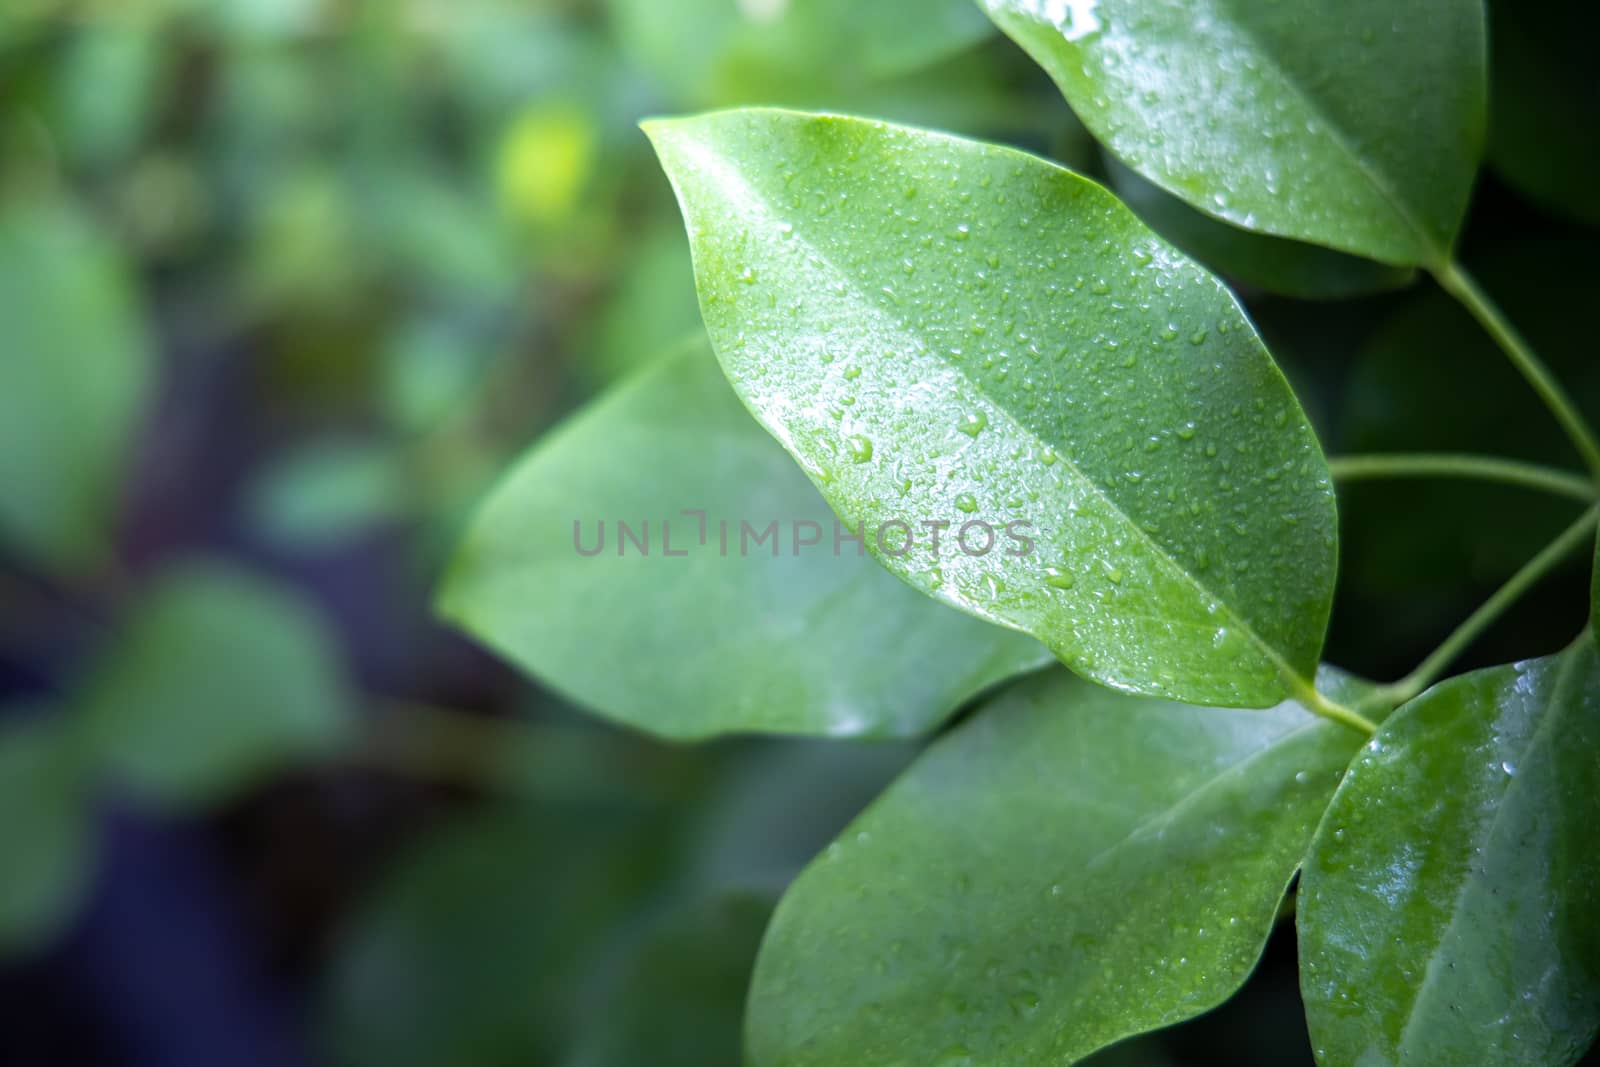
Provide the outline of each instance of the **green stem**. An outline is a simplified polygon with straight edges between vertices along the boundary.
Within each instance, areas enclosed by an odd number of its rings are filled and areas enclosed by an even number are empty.
[[[1495,340],[1552,412],[1578,450],[1596,480],[1600,482],[1600,442],[1570,397],[1500,310],[1458,263],[1451,261],[1434,273],[1440,285],[1467,309]]]
[[[1419,695],[1435,682],[1458,656],[1474,642],[1513,604],[1566,558],[1593,538],[1596,525],[1600,520],[1600,506],[1590,509],[1558,538],[1531,560],[1450,635],[1433,654],[1403,679],[1378,689],[1367,701],[1370,705],[1393,707],[1405,704]]]
[[[1310,681],[1291,671],[1284,670],[1282,676],[1291,697],[1307,709],[1315,714],[1360,731],[1371,737],[1376,731],[1377,725],[1357,711],[1333,700],[1318,691]]]
[[[1472,479],[1538,490],[1588,503],[1595,501],[1597,491],[1595,485],[1580,475],[1510,459],[1459,454],[1418,453],[1414,454],[1376,454],[1329,458],[1329,467],[1335,479],[1342,482],[1402,478]]]

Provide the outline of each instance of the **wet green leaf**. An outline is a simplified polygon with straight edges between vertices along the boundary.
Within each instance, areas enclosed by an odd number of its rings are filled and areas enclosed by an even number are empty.
[[[92,789],[61,722],[27,710],[24,717],[0,722],[0,861],[0,957],[41,947],[69,921],[86,892],[92,871],[94,846]]]
[[[648,125],[689,223],[704,316],[724,369],[746,402],[890,570],[927,594],[1038,637],[1079,673],[1112,686],[1206,704],[1265,706],[1282,699],[1284,670],[1309,677],[1318,659],[1333,582],[1336,536],[1332,486],[1316,439],[1291,391],[1230,294],[1096,184],[1021,152],[863,120],[754,109]]]
[[[1236,282],[1303,299],[1339,299],[1400,287],[1414,279],[1413,270],[1393,267],[1310,244],[1241,229],[1201,213],[1142,178],[1108,154],[1106,164],[1115,192],[1153,229],[1206,266]]]
[[[1289,705],[1253,712],[1201,709],[1109,693],[1057,671],[1019,683],[934,746],[802,875],[781,903],[759,958],[751,997],[748,1050],[752,1067],[970,1063],[996,1067],[1070,1064],[1122,1038],[1198,1015],[1230,997],[1252,970],[1315,827],[1362,735]],[[1350,682],[1328,673],[1323,682],[1348,691]]]
[[[127,265],[84,219],[64,206],[20,202],[0,213],[0,322],[6,323],[6,350],[0,357],[0,534],[0,540],[35,563],[60,571],[91,569],[106,557],[117,498],[117,485],[151,382],[151,358]]]
[[[1600,820],[1600,651],[1586,638],[1561,655],[1468,674],[1438,686],[1396,713],[1355,761],[1319,829],[1301,881],[1299,915],[1303,994],[1319,1062],[1328,1065],[1572,1064],[1585,1051],[1600,1026],[1600,853],[1594,848],[1594,828]]]
[[[1208,214],[1260,232],[1304,240],[1400,266],[1439,265],[1449,259],[1468,201],[1482,147],[1486,120],[1485,25],[1481,0],[1291,0],[1244,4],[1134,0],[980,0],[995,21],[1044,67],[1097,138],[1139,173]]]
[[[841,532],[813,487],[739,405],[702,340],[619,387],[537,446],[489,500],[467,536],[440,594],[440,610],[508,658],[595,711],[660,735],[682,739],[741,732],[884,736],[925,732],[961,703],[993,683],[1049,661],[1039,645],[928,602],[881,572]]]
[[[288,767],[329,754],[343,742],[347,729],[345,684],[334,657],[332,637],[307,606],[272,583],[223,566],[194,564],[166,575],[134,602],[127,624],[94,672],[78,707],[86,744],[111,774],[148,800],[185,810],[221,801]]]

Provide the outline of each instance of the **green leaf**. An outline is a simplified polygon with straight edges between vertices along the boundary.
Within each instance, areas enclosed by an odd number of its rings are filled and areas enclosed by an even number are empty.
[[[1049,661],[1037,644],[928,602],[882,573],[848,541],[835,548],[835,522],[815,490],[737,403],[702,341],[620,386],[537,446],[491,497],[466,538],[440,593],[441,612],[521,666],[601,714],[666,737],[699,738],[732,731],[875,736],[921,734],[988,685]],[[621,521],[637,540],[648,526],[650,556],[620,538]],[[603,521],[605,540],[600,556],[581,555],[597,546]],[[796,530],[818,544],[796,549]],[[775,522],[775,536],[756,541]]]
[[[1094,136],[1139,173],[1208,214],[1260,232],[1307,241],[1400,266],[1439,266],[1448,261],[1466,208],[1486,133],[1486,34],[1481,0],[1301,0],[1240,4],[1136,0],[979,0],[999,26],[1044,66]]]
[[[1287,704],[1263,713],[1201,709],[1108,693],[1057,671],[1021,682],[937,744],[800,877],[780,905],[756,967],[748,1030],[751,1067],[800,1067],[846,1063],[1023,1065],[1072,1063],[1121,1038],[1196,1016],[1229,998],[1251,972],[1318,820],[1362,736]],[[1337,690],[1352,684],[1331,674],[1323,679]]]
[[[61,722],[39,717],[29,708],[24,719],[0,722],[0,857],[0,957],[40,948],[62,929],[77,910],[89,886],[95,847],[91,789]]]
[[[1301,879],[1299,917],[1303,992],[1312,1039],[1322,1064],[1528,1064],[1562,1067],[1581,1056],[1600,1026],[1600,856],[1593,839],[1600,812],[1594,769],[1600,765],[1600,651],[1586,638],[1563,654],[1467,675],[1435,687],[1394,715],[1352,765],[1320,828]]]
[[[1237,282],[1302,299],[1340,299],[1400,287],[1414,280],[1415,271],[1380,264],[1311,244],[1251,232],[1207,216],[1166,193],[1107,154],[1106,165],[1114,190],[1140,218],[1165,238],[1213,270]]]
[[[119,476],[152,381],[151,359],[128,269],[114,249],[66,206],[18,203],[0,212],[0,322],[7,323],[6,351],[0,362],[0,540],[35,564],[59,571],[81,571],[102,563],[107,552]]]
[[[620,965],[607,960],[605,980],[593,994],[574,1049],[561,1063],[574,1067],[741,1067],[742,1021],[750,971],[774,901],[762,894],[728,893],[671,912],[628,946]]]
[[[1600,131],[1590,117],[1600,110],[1600,79],[1594,78],[1592,42],[1600,36],[1600,10],[1586,0],[1558,0],[1541,4],[1535,16],[1525,7],[1502,0],[1492,5],[1493,41],[1493,107],[1488,160],[1497,174],[1533,201],[1581,222],[1600,226],[1600,199],[1594,195],[1600,184]]]
[[[1597,538],[1595,561],[1591,579],[1591,625],[1592,631],[1597,640],[1600,641],[1600,537]]]
[[[193,809],[221,801],[295,764],[325,756],[341,746],[348,728],[346,686],[333,654],[333,638],[308,607],[287,592],[259,578],[218,565],[192,565],[164,576],[133,605],[124,631],[118,635],[79,699],[85,743],[107,769],[147,800],[172,808]]]
[[[933,64],[983,39],[994,31],[968,0],[765,0],[683,0],[668,6],[648,0],[610,0],[611,13],[624,49],[669,90],[674,100],[692,107],[756,101],[819,102],[846,94],[855,97],[874,83]]]
[[[1325,461],[1300,407],[1235,301],[1216,280],[1157,237],[1100,186],[1022,152],[864,120],[754,109],[651,124],[647,128],[677,189],[691,235],[704,316],[725,372],[759,419],[791,451],[839,515],[862,528],[870,550],[895,574],[940,600],[1036,636],[1079,673],[1108,685],[1204,704],[1268,706],[1284,696],[1283,672],[1311,675],[1325,630],[1336,555],[1335,507]]]

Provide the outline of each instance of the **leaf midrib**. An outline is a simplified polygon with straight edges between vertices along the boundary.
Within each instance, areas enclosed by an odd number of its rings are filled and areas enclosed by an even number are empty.
[[[1146,546],[1154,558],[1199,594],[1203,601],[1220,606],[1229,622],[1283,675],[1308,682],[1238,611],[1222,594],[1210,589],[1184,567],[1114,500],[1100,484],[1089,477],[1077,464],[1063,442],[1055,442],[1063,447],[1059,455],[1064,466],[1131,531],[1135,539]],[[702,146],[696,137],[678,138],[676,144],[721,183],[748,193],[747,201],[756,205],[762,215],[775,220],[780,218],[768,199],[717,153]],[[918,336],[896,308],[882,304],[858,287],[855,280],[797,226],[790,239],[815,254],[819,261],[848,287],[857,300],[894,324],[902,334],[913,338]],[[990,396],[961,364],[935,356],[941,364],[952,370],[1005,419],[1019,434],[1042,445],[1048,444],[1037,432],[1022,423],[1006,406]],[[1113,202],[1114,209],[1132,217],[1129,209],[1094,184],[1027,152],[989,144],[984,151],[1018,157],[1029,165],[1046,167],[1056,179],[1079,181]],[[960,139],[925,130],[928,139],[961,145]],[[797,114],[767,108],[769,114],[788,115]],[[995,619],[995,623],[1016,628],[1011,621]],[[924,349],[931,355],[938,350],[931,347]]]

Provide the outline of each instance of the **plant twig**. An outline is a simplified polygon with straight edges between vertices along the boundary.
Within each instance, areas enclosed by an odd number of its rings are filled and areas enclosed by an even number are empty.
[[[1598,494],[1596,486],[1581,475],[1511,459],[1461,454],[1417,453],[1413,454],[1374,454],[1330,458],[1329,466],[1335,480],[1345,482],[1406,478],[1471,479],[1537,490],[1591,504]]]
[[[1521,569],[1448,637],[1424,662],[1403,679],[1378,689],[1364,704],[1393,707],[1409,702],[1433,684],[1445,670],[1513,604],[1566,558],[1593,538],[1596,525],[1600,520],[1600,506],[1592,508]]]
[[[1549,408],[1585,461],[1596,481],[1600,481],[1600,441],[1564,389],[1499,309],[1458,262],[1451,261],[1435,273],[1440,285],[1468,310],[1495,340]]]

